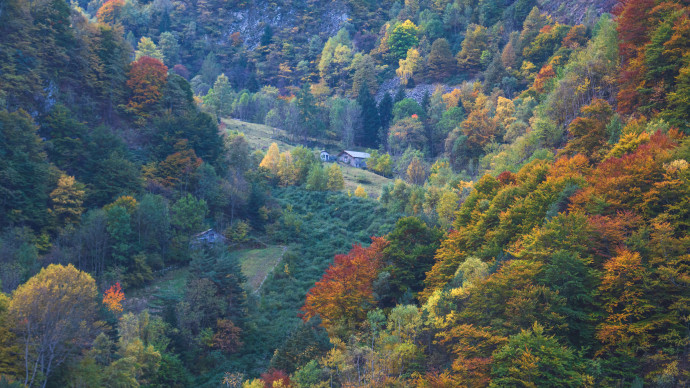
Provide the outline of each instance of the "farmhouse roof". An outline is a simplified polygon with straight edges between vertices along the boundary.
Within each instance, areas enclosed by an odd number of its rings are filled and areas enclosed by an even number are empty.
[[[203,239],[210,236],[211,237],[215,239],[216,238],[221,240],[225,240],[225,238],[222,234],[218,232],[213,229],[208,229],[208,230],[198,233],[192,237],[198,240],[199,239]]]
[[[347,154],[352,157],[354,158],[365,159],[370,158],[370,154],[369,153],[353,151],[344,150],[341,154]]]

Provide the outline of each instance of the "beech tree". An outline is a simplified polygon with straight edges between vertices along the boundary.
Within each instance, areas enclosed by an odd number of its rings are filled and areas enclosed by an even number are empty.
[[[10,297],[0,292],[0,376],[19,376],[22,372],[23,367],[18,356],[20,352],[14,333],[10,329],[8,311],[7,311],[11,300]]]
[[[388,243],[384,238],[373,238],[371,247],[365,248],[356,244],[347,255],[336,255],[334,262],[326,271],[322,278],[310,290],[307,295],[305,304],[302,309],[305,322],[318,314],[321,318],[323,326],[330,332],[334,333],[344,329],[351,329],[359,322],[364,321],[368,309],[374,302],[372,291],[372,284],[377,275],[377,271],[381,264],[381,253]]]
[[[149,117],[153,110],[160,100],[162,96],[162,89],[166,82],[168,68],[158,59],[144,56],[133,63],[129,73],[129,78],[126,83],[130,90],[130,95],[128,107],[133,113],[141,118]]]
[[[415,114],[411,117],[402,119],[390,128],[388,139],[388,146],[394,155],[400,155],[410,146],[416,149],[424,149],[428,142],[422,123]]]
[[[326,84],[332,87],[340,86],[346,77],[348,68],[352,62],[352,44],[347,30],[341,29],[335,37],[331,37],[326,43],[323,48],[318,66],[319,72],[322,79]]]
[[[243,343],[241,340],[241,336],[242,330],[234,324],[231,320],[225,319],[217,319],[217,330],[213,337],[213,347],[217,348],[226,353],[235,353],[242,347]]]
[[[285,151],[279,155],[279,161],[277,167],[277,173],[280,180],[280,184],[283,186],[287,186],[294,185],[297,181],[297,173],[292,155],[289,151]]]
[[[580,116],[571,123],[568,128],[570,134],[574,137],[567,145],[565,151],[569,154],[581,153],[592,160],[599,160],[607,150],[607,146],[608,134],[606,128],[613,114],[611,106],[604,100],[597,99],[587,106],[582,108]]]
[[[320,163],[318,163],[313,165],[308,174],[306,184],[306,189],[312,191],[325,191],[327,188],[328,176],[325,170]]]
[[[233,108],[233,99],[234,95],[228,79],[226,75],[221,73],[217,78],[212,88],[203,99],[204,104],[208,105],[208,109],[218,117],[225,117],[231,115]]]
[[[177,36],[169,32],[164,32],[160,34],[159,45],[160,51],[162,54],[163,59],[164,57],[164,62],[167,66],[172,67],[179,63],[178,58],[180,47]]]
[[[103,23],[114,24],[120,20],[122,8],[126,2],[123,0],[107,0],[99,9],[96,15],[99,22]]]
[[[347,148],[354,145],[355,135],[361,131],[362,123],[362,110],[359,104],[355,101],[343,98],[333,98],[329,103],[330,107],[329,111],[330,125],[331,131],[340,135],[343,146]]]

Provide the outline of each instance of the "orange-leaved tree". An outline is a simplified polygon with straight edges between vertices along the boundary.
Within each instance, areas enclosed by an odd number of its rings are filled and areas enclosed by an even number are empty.
[[[175,145],[175,153],[170,154],[162,161],[156,164],[151,164],[144,167],[144,177],[148,180],[150,184],[156,184],[168,189],[175,188],[185,189],[194,178],[198,168],[202,165],[203,161],[196,154],[193,148],[189,147],[187,139],[181,139]]]
[[[388,245],[388,241],[380,237],[372,237],[372,244],[366,248],[356,244],[347,255],[336,255],[334,262],[325,272],[322,278],[308,291],[305,304],[302,308],[304,321],[318,315],[322,320],[322,325],[332,334],[354,327],[357,323],[365,321],[368,309],[375,303],[373,295],[372,286],[381,265],[382,250]]]
[[[125,0],[108,0],[100,7],[96,14],[98,21],[102,23],[115,24],[120,18],[121,9],[125,4]]]
[[[568,130],[573,138],[567,144],[564,152],[570,155],[581,154],[594,161],[598,161],[606,154],[608,145],[607,142],[608,136],[606,128],[613,114],[613,110],[607,101],[599,99],[594,99],[591,104],[582,108],[578,117],[570,123]]]
[[[620,158],[612,157],[599,164],[592,172],[588,179],[590,185],[574,195],[572,199],[572,209],[583,209],[607,215],[613,215],[620,211],[632,210],[640,214],[653,213],[655,209],[645,202],[645,197],[654,187],[654,183],[663,181],[664,171],[663,164],[669,161],[671,150],[677,146],[676,142],[666,134],[658,132],[651,136],[649,143],[641,145],[632,153],[624,155]]]
[[[261,374],[261,380],[263,383],[264,387],[290,387],[292,384],[288,375],[284,371],[278,370],[272,368],[266,372]]]
[[[604,321],[599,325],[596,336],[604,345],[600,353],[610,350],[633,357],[651,346],[651,329],[653,328],[646,319],[654,309],[654,303],[647,291],[651,273],[645,265],[639,253],[621,249],[617,255],[604,264],[604,272],[600,289],[604,310],[606,314]]]
[[[217,319],[217,330],[213,337],[213,347],[219,349],[223,352],[228,353],[235,353],[242,347],[243,343],[241,339],[242,332],[241,328],[237,327],[230,319]]]
[[[103,298],[103,303],[107,309],[114,313],[121,313],[123,310],[122,303],[125,298],[125,296],[122,290],[119,282],[118,282],[105,291]]]
[[[151,111],[158,103],[162,96],[162,90],[167,80],[167,73],[168,69],[160,60],[153,58],[144,56],[133,62],[128,75],[127,85],[130,90],[130,97],[127,107],[136,115],[142,118],[148,117]]]

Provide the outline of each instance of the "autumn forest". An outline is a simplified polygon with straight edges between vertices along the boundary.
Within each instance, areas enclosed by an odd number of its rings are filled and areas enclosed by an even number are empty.
[[[0,387],[226,387],[241,388],[372,387],[690,387],[690,3],[685,0],[256,0],[0,0]]]

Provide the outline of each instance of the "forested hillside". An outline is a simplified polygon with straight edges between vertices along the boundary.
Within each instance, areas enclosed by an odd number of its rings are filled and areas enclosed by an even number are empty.
[[[690,4],[679,0],[521,0],[253,1],[231,0],[0,0],[0,387],[686,387],[690,377]],[[337,156],[341,150],[366,152],[366,169],[319,157],[322,150]]]

